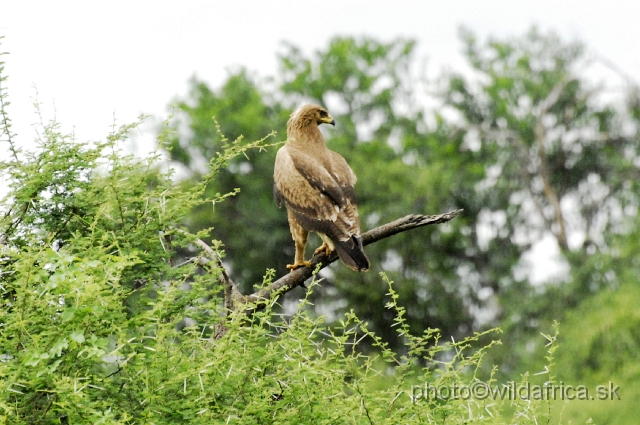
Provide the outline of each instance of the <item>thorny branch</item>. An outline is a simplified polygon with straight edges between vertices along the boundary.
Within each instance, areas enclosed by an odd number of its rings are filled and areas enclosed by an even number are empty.
[[[202,267],[206,267],[211,263],[215,264],[217,268],[221,270],[220,276],[220,280],[225,289],[225,294],[224,298],[226,311],[233,311],[236,301],[244,298],[238,289],[238,285],[231,279],[223,265],[217,253],[208,245],[200,239],[194,239],[194,243],[206,253],[207,257],[195,257],[191,258],[173,267],[180,267],[190,263],[195,263]],[[188,233],[179,229],[175,229],[184,234],[188,236]]]
[[[9,145],[9,149],[16,162],[19,162],[18,156],[18,152],[12,138],[13,134],[11,131],[11,121],[8,116],[6,109],[8,107],[9,103],[7,99],[7,95],[6,90],[3,84],[7,77],[3,77],[4,63],[1,59],[0,62],[0,135],[4,134]],[[0,51],[0,57],[6,53]],[[1,40],[4,37],[0,37]]]

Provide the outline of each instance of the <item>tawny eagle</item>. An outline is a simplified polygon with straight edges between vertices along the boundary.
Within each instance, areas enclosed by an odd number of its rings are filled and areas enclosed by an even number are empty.
[[[277,153],[274,170],[274,197],[279,207],[285,202],[291,232],[295,245],[295,256],[294,263],[286,266],[291,270],[304,266],[310,266],[311,262],[304,259],[304,251],[310,231],[318,233],[324,242],[313,254],[321,252],[328,254],[335,250],[344,264],[357,271],[368,270],[370,263],[364,251],[360,234],[360,225],[354,188],[356,176],[342,156],[328,149],[318,126],[324,122],[335,126],[335,122],[325,108],[315,105],[304,105],[292,114],[287,125],[287,142]]]

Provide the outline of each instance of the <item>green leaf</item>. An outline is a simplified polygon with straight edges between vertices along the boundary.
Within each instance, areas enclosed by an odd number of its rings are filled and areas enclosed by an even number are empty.
[[[62,354],[63,350],[67,349],[69,346],[69,342],[67,338],[63,338],[56,341],[49,351],[52,357],[60,357]]]
[[[85,341],[84,332],[83,330],[75,330],[70,334],[70,338],[74,341],[80,344],[84,342]]]
[[[72,307],[64,310],[61,315],[61,318],[63,322],[67,322],[69,321],[74,317],[76,312],[76,308],[72,308]]]

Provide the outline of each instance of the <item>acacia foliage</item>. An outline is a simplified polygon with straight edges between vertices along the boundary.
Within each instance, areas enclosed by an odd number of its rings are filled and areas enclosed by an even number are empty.
[[[198,186],[186,187],[175,184],[160,154],[140,160],[125,154],[122,147],[134,125],[116,129],[102,142],[83,144],[60,132],[57,122],[43,123],[35,150],[21,150],[3,105],[3,140],[11,154],[0,162],[0,174],[10,189],[1,202],[0,232],[0,421],[13,424],[254,423],[453,423],[538,423],[548,415],[546,402],[515,401],[515,412],[503,419],[507,402],[445,398],[412,399],[411,385],[468,385],[481,379],[492,381],[492,373],[482,377],[480,367],[486,349],[470,350],[482,335],[452,342],[442,341],[437,329],[412,336],[392,282],[382,275],[389,296],[387,306],[407,353],[400,357],[351,311],[341,317],[332,328],[309,312],[309,298],[302,300],[296,314],[287,319],[274,311],[275,299],[249,317],[241,313],[226,314],[219,296],[219,267],[197,270],[194,263],[174,265],[177,250],[193,251],[192,241],[205,233],[192,235],[180,228],[188,213],[197,205],[222,202],[228,194],[205,198],[205,189],[231,161],[251,149],[265,147],[266,142],[221,141],[220,149],[209,162]],[[376,357],[363,356],[357,346],[365,339],[381,351]],[[220,241],[209,241],[219,254]],[[169,137],[164,133],[158,140],[162,146]],[[309,297],[317,287],[314,282],[309,289]],[[0,92],[5,106],[6,92]]]

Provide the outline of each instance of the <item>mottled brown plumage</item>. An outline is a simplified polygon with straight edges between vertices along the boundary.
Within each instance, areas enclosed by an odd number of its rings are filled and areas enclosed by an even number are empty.
[[[366,270],[371,266],[363,249],[360,234],[360,224],[358,215],[354,187],[357,178],[342,156],[328,149],[318,127],[321,123],[336,124],[325,108],[315,105],[305,105],[293,113],[288,122],[286,144],[278,151],[274,169],[274,196],[279,207],[284,202],[287,208],[290,227],[296,250],[294,264],[288,265],[289,269],[310,265],[309,261],[304,261],[304,253],[309,231],[320,233],[323,243],[314,253],[335,251],[346,265],[357,271]]]

